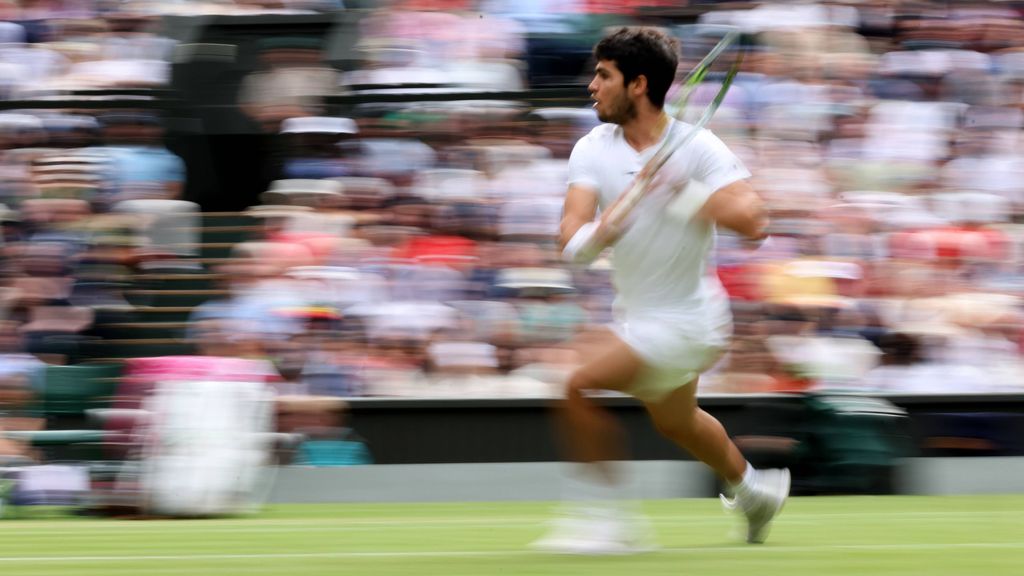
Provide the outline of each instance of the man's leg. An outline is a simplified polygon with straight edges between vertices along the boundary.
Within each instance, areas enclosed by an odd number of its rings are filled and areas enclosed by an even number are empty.
[[[735,500],[727,501],[731,507],[738,507],[745,515],[748,527],[747,541],[751,543],[762,543],[767,536],[771,521],[781,509],[789,493],[790,479],[788,470],[770,470],[756,471],[748,464],[719,421],[698,407],[696,399],[697,379],[675,390],[662,400],[645,404],[659,432],[709,466],[721,477],[727,481],[735,495]]]
[[[629,347],[610,331],[602,331],[588,335],[580,347],[587,361],[572,374],[566,384],[565,398],[560,408],[559,419],[566,453],[570,461],[592,465],[594,470],[602,476],[604,481],[610,483],[618,482],[608,462],[625,459],[624,435],[618,423],[610,413],[599,406],[587,396],[587,391],[594,390],[626,391],[643,367],[643,362]]]
[[[741,481],[747,466],[746,460],[726,432],[724,428],[718,420],[698,407],[696,399],[697,380],[675,390],[662,400],[655,403],[646,403],[646,407],[657,430],[664,436],[709,466],[722,478],[731,484],[736,484]]]
[[[565,398],[559,407],[558,421],[566,455],[574,467],[566,482],[569,505],[550,533],[533,544],[535,548],[549,552],[584,554],[618,554],[638,552],[651,547],[645,523],[639,516],[626,510],[619,497],[621,482],[614,463],[625,458],[624,435],[618,423],[611,414],[587,396],[589,390],[626,391],[643,366],[642,360],[611,331],[603,331],[587,335],[584,341],[578,343],[587,362],[573,373],[566,384]]]

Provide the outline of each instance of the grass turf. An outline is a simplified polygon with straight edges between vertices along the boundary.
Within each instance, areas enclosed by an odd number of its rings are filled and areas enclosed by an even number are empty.
[[[1001,496],[792,498],[767,543],[756,547],[739,543],[736,519],[723,513],[714,499],[648,501],[643,504],[654,525],[661,551],[630,557],[556,557],[531,552],[526,545],[541,533],[554,505],[550,503],[354,504],[270,506],[257,516],[235,519],[147,521],[69,519],[40,514],[26,519],[0,520],[0,573],[13,576],[268,575],[305,576],[336,575],[413,575],[422,576],[557,575],[618,576],[691,575],[742,576],[1024,575],[1024,495]]]

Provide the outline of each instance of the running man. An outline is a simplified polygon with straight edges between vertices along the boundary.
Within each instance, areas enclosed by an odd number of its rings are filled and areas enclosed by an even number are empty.
[[[725,501],[746,515],[748,543],[764,542],[770,523],[789,495],[789,470],[756,470],[748,463],[717,420],[697,406],[698,377],[718,359],[731,336],[732,322],[728,296],[707,263],[717,224],[754,241],[764,237],[768,220],[761,200],[746,179],[751,176],[736,156],[714,135],[705,129],[678,151],[658,173],[656,189],[633,212],[627,225],[616,225],[600,217],[627,187],[660,145],[674,120],[662,108],[678,64],[678,41],[655,28],[618,28],[595,46],[596,73],[588,88],[601,124],[577,142],[569,160],[569,177],[559,240],[566,259],[581,263],[594,259],[604,247],[614,245],[615,322],[608,331],[589,338],[584,364],[569,377],[560,415],[569,459],[577,464],[579,477],[574,479],[575,497],[589,505],[571,510],[535,547],[542,550],[567,553],[624,553],[642,550],[647,545],[642,519],[623,510],[615,497],[620,480],[612,463],[625,457],[620,430],[611,415],[588,397],[587,391],[619,391],[642,401],[658,431],[714,470],[729,486],[734,499]]]

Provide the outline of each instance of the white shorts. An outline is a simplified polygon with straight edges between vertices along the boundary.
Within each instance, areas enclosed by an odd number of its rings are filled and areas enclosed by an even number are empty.
[[[693,326],[682,319],[668,317],[664,318],[649,317],[643,318],[632,317],[627,321],[618,322],[610,326],[611,330],[645,362],[645,368],[626,392],[644,402],[657,402],[676,389],[694,382],[699,375],[713,366],[725,351],[731,332],[731,322],[727,322],[698,336],[694,334]]]

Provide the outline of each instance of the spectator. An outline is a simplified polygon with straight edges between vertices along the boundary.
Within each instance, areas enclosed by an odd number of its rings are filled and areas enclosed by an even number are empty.
[[[185,163],[163,145],[164,129],[160,117],[150,112],[113,112],[101,116],[104,132],[105,145],[98,150],[110,159],[109,170],[110,193],[103,204],[110,206],[120,201],[136,199],[179,199],[183,191],[186,175]]]
[[[45,371],[45,364],[32,355],[25,353],[20,337],[18,323],[10,321],[0,322],[0,462],[25,462],[39,459],[39,455],[27,443],[3,437],[3,430],[28,431],[43,429],[45,421],[35,415],[33,408],[43,390]]]
[[[321,42],[318,38],[284,36],[263,39],[258,44],[261,69],[251,74],[244,79],[239,96],[239,103],[245,113],[267,132],[272,133],[278,132],[283,121],[289,118],[322,114],[321,97],[333,93],[339,84],[339,73],[322,62]]]

